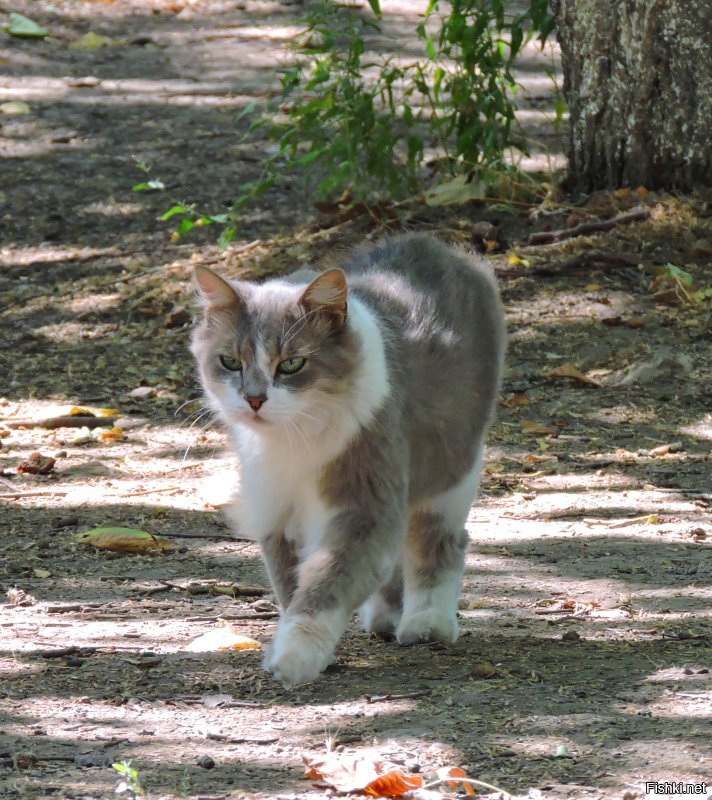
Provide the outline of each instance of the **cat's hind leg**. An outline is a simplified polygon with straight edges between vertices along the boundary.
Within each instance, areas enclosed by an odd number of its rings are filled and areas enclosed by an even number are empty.
[[[458,638],[457,611],[461,580],[468,537],[464,527],[471,505],[478,488],[481,465],[481,454],[472,469],[456,486],[432,499],[411,514],[404,557],[404,588],[402,617],[395,633],[400,644],[411,644],[422,641],[438,640],[450,643]]]

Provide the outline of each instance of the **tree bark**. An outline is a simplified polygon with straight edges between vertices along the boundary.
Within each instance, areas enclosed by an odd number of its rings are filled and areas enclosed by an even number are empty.
[[[568,149],[570,189],[579,192],[624,186],[689,190],[699,186],[712,186],[712,2],[705,0],[552,0],[564,69],[564,94],[570,109]]]

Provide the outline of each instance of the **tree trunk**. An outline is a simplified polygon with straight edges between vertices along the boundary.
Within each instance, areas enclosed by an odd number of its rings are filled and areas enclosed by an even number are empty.
[[[552,0],[563,61],[564,93],[571,113],[568,149],[570,189],[580,192],[624,186],[689,190],[697,186],[712,186],[712,3],[708,0]]]

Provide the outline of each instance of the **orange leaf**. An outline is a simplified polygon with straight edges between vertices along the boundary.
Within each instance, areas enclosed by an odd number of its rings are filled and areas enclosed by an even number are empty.
[[[527,394],[523,393],[518,394],[509,394],[506,398],[502,400],[502,405],[509,407],[513,407],[521,405],[527,405],[529,402],[529,398]]]
[[[313,757],[302,756],[305,766],[305,778],[313,780],[321,780],[337,791],[344,793],[363,792],[373,797],[399,797],[409,790],[422,787],[424,783],[421,776],[406,775],[383,760],[379,753],[373,750],[362,750],[354,753],[337,753],[331,752],[322,757]]]
[[[534,435],[556,435],[559,431],[557,427],[543,424],[537,422],[526,420],[520,420],[520,426],[523,433]]]
[[[599,383],[583,374],[580,370],[570,363],[566,363],[556,368],[551,370],[546,373],[547,377],[552,378],[556,378],[560,377],[573,379],[577,382],[582,384],[594,386],[599,386]]]
[[[394,770],[381,776],[367,785],[363,790],[367,794],[376,797],[399,797],[409,790],[422,787],[424,782],[422,776],[408,776],[398,770]]]
[[[465,771],[460,768],[454,767],[442,767],[437,772],[438,778],[441,780],[446,780],[449,787],[456,788],[462,783],[465,793],[470,796],[475,796],[475,792],[471,784],[457,780],[459,778],[467,778],[469,777]]]

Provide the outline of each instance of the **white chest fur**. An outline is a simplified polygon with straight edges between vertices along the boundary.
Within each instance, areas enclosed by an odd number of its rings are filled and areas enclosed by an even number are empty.
[[[230,426],[240,461],[240,492],[228,514],[242,535],[259,540],[281,530],[302,549],[307,551],[319,541],[330,520],[339,510],[328,505],[318,491],[322,469],[341,454],[361,428],[369,423],[388,395],[389,385],[384,345],[377,321],[372,312],[356,298],[349,305],[349,323],[361,339],[360,361],[348,396],[322,396],[318,413],[299,418],[292,426],[275,425],[259,429],[235,424]]]

